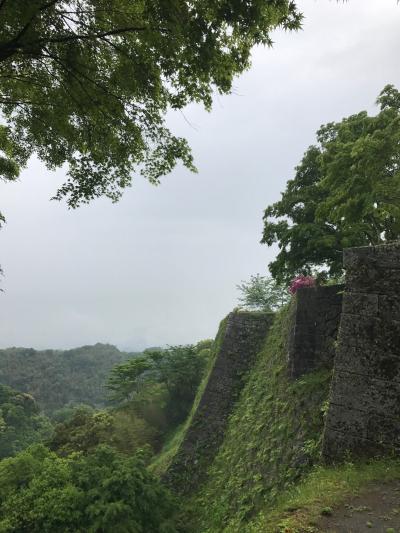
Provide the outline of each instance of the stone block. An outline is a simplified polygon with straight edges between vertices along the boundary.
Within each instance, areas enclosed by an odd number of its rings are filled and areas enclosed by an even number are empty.
[[[335,371],[332,383],[331,400],[332,404],[339,405],[344,405],[348,408],[357,410],[362,412],[373,413],[382,416],[390,415],[392,417],[400,418],[400,384],[389,381],[380,380],[370,376],[360,375],[347,372],[342,372],[335,369]]]
[[[342,313],[347,314],[367,316],[378,316],[378,294],[369,294],[352,292],[348,292],[343,294],[343,302]]]
[[[293,302],[292,323],[288,346],[288,371],[291,378],[295,379],[308,372],[320,367],[333,368],[334,346],[339,326],[341,311],[343,285],[299,289]]]
[[[400,383],[400,353],[396,354],[381,350],[373,346],[368,347],[364,346],[350,346],[342,344],[342,340],[338,346],[335,361],[335,369],[342,372],[349,372],[362,375],[368,375],[386,381]]]
[[[394,354],[400,352],[400,321],[383,319],[378,317],[363,315],[347,315],[343,314],[340,329],[340,343],[343,347],[350,346],[360,347],[366,350],[382,351],[382,353],[389,352]]]
[[[378,295],[378,316],[386,320],[400,320],[400,295],[398,291],[394,294],[390,295],[384,295],[382,294]]]
[[[356,270],[358,265],[361,263],[368,265],[373,269],[374,266],[384,269],[400,269],[400,241],[397,241],[390,244],[385,244],[374,246],[368,246],[349,248],[344,250],[343,255],[343,264],[347,275],[347,271],[351,269]]]
[[[351,457],[361,458],[364,457],[377,457],[392,453],[397,450],[392,446],[374,441],[369,440],[353,434],[343,433],[330,428],[326,428],[323,441],[323,457],[326,462],[333,463],[345,460]]]
[[[358,436],[360,438],[367,438],[367,433],[366,427],[367,419],[366,421],[367,414],[363,411],[350,408],[348,405],[343,405],[335,403],[331,401],[326,420],[326,425],[329,429],[342,434]],[[335,397],[335,401],[340,401],[341,399]]]
[[[340,405],[332,403],[327,416],[327,426],[331,429],[344,435],[348,435],[354,438],[366,439],[372,442],[376,442],[388,446],[400,447],[400,418],[386,415],[380,415],[372,411],[362,411],[351,408],[347,405]]]

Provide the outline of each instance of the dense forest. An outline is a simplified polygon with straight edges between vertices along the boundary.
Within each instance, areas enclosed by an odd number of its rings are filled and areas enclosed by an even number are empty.
[[[84,346],[66,351],[58,350],[48,350],[38,351],[31,348],[12,348],[0,350],[0,382],[18,391],[32,395],[42,410],[48,414],[53,414],[57,410],[69,405],[86,404],[95,407],[105,405],[106,399],[106,392],[105,385],[110,371],[113,366],[126,360],[135,354],[122,352],[113,345],[99,343],[93,346]]]
[[[7,385],[0,385],[0,530],[5,531],[109,531],[112,523],[118,531],[176,531],[171,518],[177,508],[172,494],[146,469],[149,462],[188,416],[198,387],[211,361],[213,341],[205,340],[194,345],[176,346],[163,349],[152,348],[136,354],[123,353],[112,346],[99,344],[67,351],[36,351],[31,349],[11,348],[0,352],[3,381],[11,381],[30,392],[16,390]],[[42,412],[32,393],[36,391],[47,414]]]

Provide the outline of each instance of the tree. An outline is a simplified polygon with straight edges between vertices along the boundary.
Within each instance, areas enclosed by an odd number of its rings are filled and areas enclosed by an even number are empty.
[[[270,277],[264,277],[259,274],[250,277],[250,281],[239,284],[237,288],[241,293],[239,300],[241,306],[254,310],[260,310],[269,312],[273,312],[289,301],[290,297],[287,287],[277,284],[275,280]]]
[[[132,402],[140,416],[147,420],[146,409],[146,404],[153,403],[158,400],[162,405],[162,409],[170,427],[184,420],[190,409],[206,366],[209,353],[205,353],[204,342],[197,345],[171,346],[166,349],[148,350],[141,356],[115,366],[111,372],[108,387],[112,393],[112,398],[118,402]],[[209,342],[205,345],[209,346]]]
[[[131,455],[138,449],[148,445],[154,450],[158,447],[158,433],[156,429],[137,416],[132,410],[122,409],[95,412],[84,407],[76,408],[72,418],[55,426],[54,433],[51,439],[47,444],[51,450],[62,456],[69,455],[74,452],[90,453],[101,444],[106,444],[127,455]]]
[[[265,209],[263,242],[269,246],[277,242],[280,249],[276,259],[269,265],[272,276],[279,282],[286,281],[299,274],[310,275],[315,268],[332,277],[342,275],[342,250],[347,247],[378,244],[400,238],[400,93],[393,85],[387,85],[376,99],[381,111],[375,116],[370,116],[364,111],[346,118],[337,123],[332,122],[321,127],[317,134],[318,144],[308,149],[296,171],[295,179],[289,181],[281,199]]]
[[[87,455],[75,454],[62,459],[42,445],[36,445],[22,452],[14,458],[6,459],[0,463],[0,530],[6,532],[52,533],[58,531],[90,532],[113,531],[120,533],[173,533],[177,530],[173,526],[171,518],[174,510],[174,500],[166,488],[154,477],[147,470],[143,453],[127,458],[109,447],[100,445],[93,453]]]
[[[300,28],[301,16],[294,2],[289,0],[235,2],[229,1],[198,0],[194,2],[183,0],[64,0],[1,0],[0,5],[0,110],[6,123],[0,127],[0,178],[14,180],[33,152],[51,169],[67,165],[69,179],[57,192],[55,199],[66,198],[71,208],[104,194],[116,201],[131,182],[133,172],[138,172],[155,184],[180,161],[194,171],[192,157],[186,141],[173,135],[166,126],[164,118],[168,109],[181,109],[190,102],[202,102],[208,110],[211,106],[213,90],[228,94],[234,77],[249,67],[251,47],[258,44],[271,45],[270,32],[279,27],[291,30]]]

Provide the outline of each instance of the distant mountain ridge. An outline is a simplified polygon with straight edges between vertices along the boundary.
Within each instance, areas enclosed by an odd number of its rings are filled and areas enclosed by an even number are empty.
[[[105,386],[111,368],[115,365],[135,356],[139,352],[122,352],[113,345],[97,343],[68,350],[36,350],[32,348],[20,348],[15,347],[0,350],[0,383],[11,387],[19,391],[33,395],[41,409],[49,414],[67,405],[84,403],[96,407],[102,406],[106,403],[107,393]]]

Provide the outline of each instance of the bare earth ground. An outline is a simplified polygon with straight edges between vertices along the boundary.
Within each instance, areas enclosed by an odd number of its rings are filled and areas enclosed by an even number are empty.
[[[332,515],[322,517],[318,522],[318,530],[325,533],[358,533],[372,531],[382,533],[400,533],[400,481],[372,484],[369,489],[361,494],[353,497],[343,504],[332,509]]]

